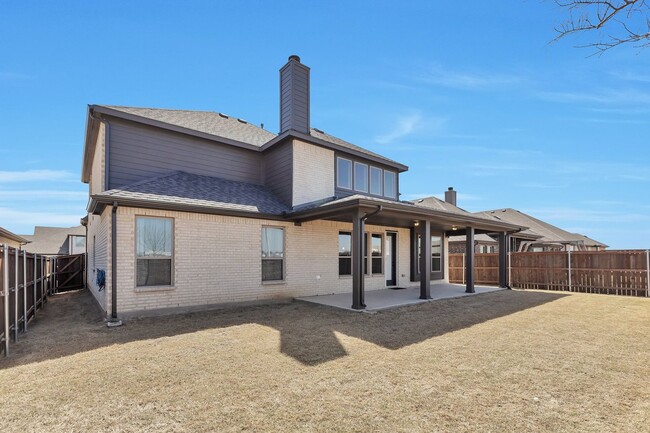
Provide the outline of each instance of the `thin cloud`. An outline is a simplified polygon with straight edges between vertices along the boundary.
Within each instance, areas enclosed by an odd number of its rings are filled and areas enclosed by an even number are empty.
[[[27,211],[23,211],[10,208],[0,207],[0,221],[2,221],[3,225],[13,231],[23,232],[30,231],[29,229],[36,225],[53,226],[67,226],[67,227],[79,225],[81,217],[83,217],[85,213],[58,213],[55,211],[51,212]]]
[[[620,89],[605,89],[591,92],[570,92],[554,91],[540,92],[536,93],[537,97],[543,100],[562,103],[593,103],[607,105],[617,105],[650,104],[650,93],[632,89],[618,90]]]
[[[438,65],[434,65],[427,69],[418,79],[423,82],[462,90],[489,90],[507,87],[521,83],[526,80],[520,76],[505,74],[494,74],[482,72],[459,72],[446,69]]]
[[[640,74],[627,71],[623,72],[617,71],[613,71],[608,74],[625,81],[629,81],[646,83],[650,83],[650,75],[646,74]]]
[[[42,170],[11,171],[0,171],[0,183],[6,183],[27,182],[51,180],[56,181],[71,180],[75,178],[75,176],[72,172],[64,170],[49,170],[46,169]]]
[[[416,112],[411,114],[398,117],[396,122],[387,133],[375,137],[376,142],[384,145],[391,144],[416,133],[421,133],[434,134],[439,132],[444,126],[446,119],[431,116],[426,118],[421,114]]]
[[[50,190],[0,190],[0,199],[11,200],[25,200],[29,201],[34,200],[45,200],[49,199],[64,200],[80,200],[82,201],[88,198],[88,193],[83,191],[72,191]]]
[[[561,189],[568,188],[569,184],[546,183],[544,182],[527,182],[523,183],[516,184],[516,186],[524,188],[539,189]]]

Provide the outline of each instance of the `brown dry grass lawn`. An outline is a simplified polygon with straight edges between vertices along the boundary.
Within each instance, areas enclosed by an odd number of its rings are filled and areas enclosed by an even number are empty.
[[[371,314],[360,314],[300,303],[294,303],[132,320],[119,329],[106,329],[87,292],[63,294],[52,298],[7,359],[0,359],[0,431],[5,432],[258,431],[459,432],[650,432],[650,299],[527,291],[502,291],[471,297],[439,301]]]

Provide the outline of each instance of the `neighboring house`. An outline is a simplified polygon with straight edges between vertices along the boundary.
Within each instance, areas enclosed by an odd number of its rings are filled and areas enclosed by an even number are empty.
[[[33,235],[21,235],[31,242],[23,248],[28,252],[52,256],[57,255],[82,254],[86,252],[86,227],[80,226],[65,228],[36,226]]]
[[[515,209],[507,208],[480,212],[475,214],[491,218],[497,221],[501,221],[528,227],[528,229],[510,235],[510,250],[523,252],[546,251],[600,251],[605,250],[608,246],[583,235],[569,232],[517,210]]]
[[[414,204],[455,213],[470,214],[470,213],[456,206],[457,202],[457,192],[450,186],[446,192],[444,201],[432,196],[412,201]],[[498,251],[498,241],[484,233],[475,234],[474,241],[475,246],[474,253],[492,253]],[[449,254],[462,253],[466,252],[466,236],[462,235],[449,236]]]
[[[474,253],[494,253],[498,252],[498,241],[486,234],[477,234],[475,237],[475,244]],[[449,250],[450,254],[466,253],[466,236],[450,236],[449,241]]]
[[[0,228],[0,244],[5,244],[11,247],[20,248],[30,241],[23,236],[15,234],[1,227]]]
[[[420,297],[430,297],[431,282],[448,281],[448,240],[449,234],[500,233],[505,241],[507,233],[520,230],[521,226],[453,209],[433,209],[400,200],[400,175],[408,169],[405,165],[310,127],[310,70],[294,55],[280,71],[280,131],[277,135],[238,118],[214,112],[90,105],[88,109],[82,176],[82,181],[89,184],[88,229],[88,286],[102,308],[115,318],[120,314],[165,309],[346,292],[351,293],[352,308],[363,309],[365,290],[420,284]],[[418,261],[420,246],[432,254]],[[105,275],[105,289],[99,285],[98,274]],[[473,291],[473,278],[467,279],[467,290]]]

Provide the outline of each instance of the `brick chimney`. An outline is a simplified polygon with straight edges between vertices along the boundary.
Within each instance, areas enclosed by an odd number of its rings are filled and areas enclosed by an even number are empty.
[[[300,63],[300,58],[296,55],[291,55],[288,60],[287,64],[280,69],[280,134],[289,130],[293,130],[306,134],[310,134],[310,68]]]
[[[454,187],[449,187],[447,191],[445,191],[445,202],[449,203],[455,206],[457,205],[457,192],[452,188]]]

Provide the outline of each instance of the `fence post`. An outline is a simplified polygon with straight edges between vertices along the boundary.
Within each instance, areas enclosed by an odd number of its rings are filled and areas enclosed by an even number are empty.
[[[45,267],[44,256],[41,255],[40,261],[41,273],[41,308],[44,308],[44,302],[46,294],[45,295],[46,288]]]
[[[465,261],[465,253],[463,253],[462,256],[462,261],[463,265],[462,270],[462,283],[464,286],[465,282],[465,272],[466,268]]]
[[[569,292],[573,291],[571,289],[571,250],[569,250],[568,252],[567,250],[568,255],[569,269]]]
[[[37,299],[37,257],[35,253],[33,255],[33,276],[32,280],[33,286],[33,315],[34,319],[36,317]]]
[[[508,283],[510,287],[513,287],[514,285],[512,281],[511,272],[512,268],[511,261],[511,251],[508,251]]]
[[[14,286],[14,322],[14,341],[17,341],[18,336],[19,314],[19,304],[18,300],[19,290],[19,251],[17,247],[14,250],[15,259]]]
[[[5,243],[3,246],[3,255],[2,268],[3,276],[4,318],[4,340],[5,356],[9,355],[9,310],[9,280],[8,257],[8,247]]]
[[[27,332],[27,321],[28,317],[27,308],[27,259],[26,254],[27,254],[26,250],[22,250],[23,254],[23,332]]]
[[[650,297],[650,250],[646,250],[646,262],[647,280],[646,297]]]

